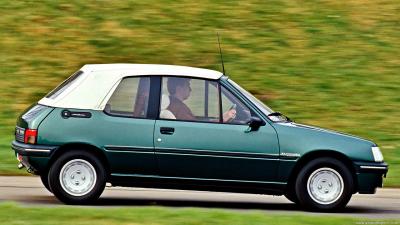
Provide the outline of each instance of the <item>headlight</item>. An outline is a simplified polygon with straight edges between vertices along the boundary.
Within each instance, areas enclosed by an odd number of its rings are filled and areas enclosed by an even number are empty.
[[[382,162],[384,159],[382,154],[379,148],[380,147],[372,147],[372,151],[375,162]]]

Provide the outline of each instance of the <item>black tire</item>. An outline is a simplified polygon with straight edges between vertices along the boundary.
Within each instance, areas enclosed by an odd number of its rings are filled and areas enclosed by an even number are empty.
[[[69,151],[60,156],[53,164],[50,169],[49,174],[49,185],[55,196],[61,201],[67,204],[88,204],[93,202],[98,199],[104,190],[106,182],[106,173],[102,164],[100,160],[94,155],[88,152],[80,150],[69,150]],[[87,191],[81,194],[79,193],[70,194],[73,192],[68,193],[68,188],[65,188],[67,184],[61,184],[60,177],[61,171],[66,164],[71,165],[76,161],[81,162],[89,166],[85,168],[93,168],[92,173],[93,176],[88,175],[87,181],[84,175],[77,175],[75,174],[80,174],[79,170],[74,170],[72,166],[70,171],[77,176],[76,180],[79,178],[82,183],[88,182],[91,183]]]
[[[308,210],[317,211],[334,211],[339,210],[345,207],[349,201],[352,195],[354,187],[354,180],[349,168],[342,162],[334,158],[325,157],[323,158],[318,158],[311,161],[302,168],[296,179],[295,186],[296,194],[300,204]],[[320,183],[316,182],[314,188],[321,190],[313,191],[317,194],[311,194],[312,180],[310,176],[315,177],[319,172],[327,174],[332,174],[339,179],[333,180],[333,183],[337,183],[343,186],[337,190],[343,190],[338,192],[337,197],[330,200],[329,199],[324,202],[323,200],[319,200],[314,195],[320,195],[324,191],[331,191],[335,185],[325,179],[320,179]],[[310,190],[307,186],[310,178]]]
[[[47,190],[52,193],[52,191],[49,185],[48,176],[48,172],[44,172],[46,173],[40,174],[40,176],[42,183]]]

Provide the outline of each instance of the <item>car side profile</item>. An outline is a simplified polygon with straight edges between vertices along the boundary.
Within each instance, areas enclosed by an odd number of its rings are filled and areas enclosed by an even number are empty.
[[[114,186],[143,187],[284,195],[290,200],[310,210],[329,211],[344,208],[354,193],[373,194],[377,187],[381,187],[388,168],[378,146],[373,142],[354,136],[320,128],[295,123],[279,112],[275,112],[225,75],[217,71],[183,66],[140,64],[98,64],[84,66],[43,98],[23,112],[18,118],[12,147],[20,163],[19,168],[27,167],[28,172],[39,175],[45,187],[61,201],[67,204],[86,204],[98,200],[107,182]]]

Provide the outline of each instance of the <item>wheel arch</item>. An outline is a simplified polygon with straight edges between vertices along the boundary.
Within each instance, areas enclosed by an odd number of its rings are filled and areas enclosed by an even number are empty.
[[[354,193],[356,193],[358,188],[356,172],[355,168],[351,159],[342,153],[337,151],[331,150],[315,150],[305,154],[300,158],[297,161],[292,170],[292,171],[289,176],[287,184],[288,189],[289,189],[294,186],[295,180],[301,169],[303,167],[308,163],[313,160],[318,158],[327,157],[335,158],[335,159],[339,160],[345,164],[350,171],[352,175],[354,183],[353,192]]]
[[[107,178],[108,178],[111,171],[110,170],[110,165],[108,160],[103,150],[93,145],[86,143],[69,143],[63,145],[59,147],[51,154],[49,162],[46,169],[49,170],[51,166],[55,161],[58,158],[67,151],[70,150],[77,149],[75,150],[85,151],[90,153],[97,157],[102,163],[106,172]]]

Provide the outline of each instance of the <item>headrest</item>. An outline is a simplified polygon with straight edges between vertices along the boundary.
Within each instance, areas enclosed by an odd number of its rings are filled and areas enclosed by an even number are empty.
[[[165,94],[162,95],[161,104],[161,110],[163,110],[167,109],[168,105],[169,107],[170,101],[169,96]]]

